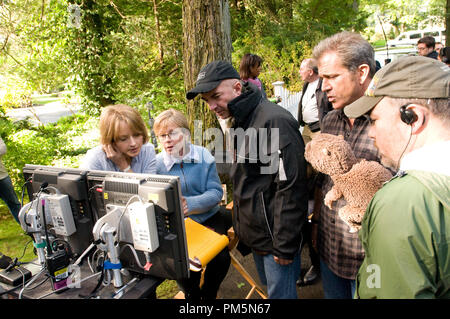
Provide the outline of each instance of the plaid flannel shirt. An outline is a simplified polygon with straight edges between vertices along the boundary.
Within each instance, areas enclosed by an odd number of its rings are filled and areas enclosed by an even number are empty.
[[[337,213],[341,207],[346,206],[346,201],[342,198],[333,203],[333,211],[325,206],[322,201],[318,234],[318,245],[320,256],[323,260],[334,273],[341,277],[354,280],[361,264],[364,258],[364,252],[357,233],[350,233],[349,228],[341,219]],[[324,118],[322,125],[322,133],[327,133],[337,135],[343,135],[345,140],[349,143],[357,158],[363,158],[370,160],[379,161],[378,152],[372,139],[368,137],[368,131],[370,127],[369,117],[365,115],[355,119],[352,129],[349,122],[342,109],[330,111]],[[328,175],[324,175],[322,186],[322,190],[323,198],[333,186],[333,182]]]

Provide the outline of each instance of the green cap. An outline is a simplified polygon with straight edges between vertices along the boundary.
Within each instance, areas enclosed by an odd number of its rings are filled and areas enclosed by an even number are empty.
[[[402,57],[388,64],[379,70],[374,76],[363,96],[351,104],[347,105],[344,109],[344,113],[350,118],[356,118],[366,113],[374,107],[383,97],[387,96],[395,98],[417,98],[421,99],[436,98],[450,98],[450,67],[439,61],[431,58],[420,56],[409,56]]]

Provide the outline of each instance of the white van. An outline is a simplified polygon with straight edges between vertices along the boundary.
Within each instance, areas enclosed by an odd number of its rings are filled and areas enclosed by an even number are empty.
[[[419,39],[423,38],[425,36],[433,36],[436,42],[441,42],[445,45],[445,29],[429,29],[427,30],[416,30],[404,32],[402,33],[393,40],[388,40],[388,45],[389,47],[412,46],[416,45]]]

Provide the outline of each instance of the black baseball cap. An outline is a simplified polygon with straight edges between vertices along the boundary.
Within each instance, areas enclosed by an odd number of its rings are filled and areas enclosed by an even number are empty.
[[[201,69],[198,75],[196,82],[196,86],[188,92],[187,91],[186,98],[190,100],[194,98],[199,94],[209,92],[216,88],[223,80],[228,79],[240,79],[239,74],[229,62],[225,61],[215,61],[208,64]]]

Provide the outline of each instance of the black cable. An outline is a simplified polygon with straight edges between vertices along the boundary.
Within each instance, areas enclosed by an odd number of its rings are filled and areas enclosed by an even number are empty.
[[[53,251],[55,251],[58,249],[55,249],[54,244],[60,242],[65,246],[65,250],[69,257],[71,258],[73,255],[72,246],[71,248],[70,243],[65,240],[58,238],[56,238],[52,241],[51,246]]]
[[[410,135],[407,143],[397,162],[396,169],[399,170],[400,166],[399,168],[400,162],[404,154],[410,143],[412,136],[412,125],[410,125]]]
[[[24,256],[27,248],[29,244],[33,242],[33,240],[31,240],[27,242],[22,252],[22,255],[18,258],[19,260],[20,261]],[[21,264],[25,264],[29,262],[22,263],[21,261]]]
[[[2,296],[2,295],[10,293],[19,288],[23,286],[21,285],[17,285],[19,286],[16,286],[8,290],[6,290],[2,292],[0,292],[0,296]]]
[[[29,177],[27,181],[22,185],[21,194],[21,208],[23,207],[23,203],[25,190],[25,186],[30,183],[31,183],[32,179],[32,177]]]
[[[45,206],[45,200],[42,200],[42,207],[44,228],[45,235],[46,239],[47,250],[47,254],[49,255],[52,253],[52,249],[51,247],[49,238],[48,233],[46,217]]]
[[[93,191],[100,187],[100,188],[104,188],[102,184],[97,184],[88,189],[88,196],[89,202],[92,202],[92,200],[96,200],[95,194]],[[99,215],[97,208],[97,205],[91,205],[91,210],[93,211],[94,217],[96,221],[100,218]],[[92,196],[93,194],[93,198]]]
[[[21,209],[23,208],[24,194],[25,186],[30,183],[31,183],[32,177],[31,177],[22,185],[21,194]],[[31,227],[31,224],[27,223],[25,214],[24,213],[23,222],[26,225],[27,229],[25,229],[25,231],[28,235],[28,227]],[[20,219],[19,222],[21,223]],[[30,237],[32,238],[31,234]],[[18,218],[19,220],[19,215]]]
[[[101,286],[102,285],[105,273],[104,264],[104,259],[103,259],[101,267],[101,274],[97,284],[95,288],[87,295],[78,294],[80,295],[78,296],[84,299],[89,299],[95,296],[95,295]]]

